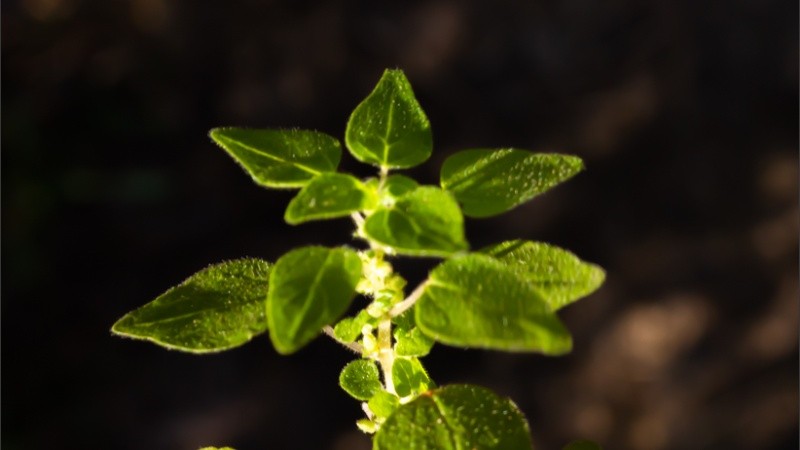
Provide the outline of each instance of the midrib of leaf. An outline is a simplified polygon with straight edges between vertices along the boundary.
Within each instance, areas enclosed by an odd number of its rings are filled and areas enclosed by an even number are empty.
[[[447,190],[453,190],[466,183],[465,187],[469,187],[481,180],[480,173],[493,162],[489,159],[491,158],[482,157],[477,161],[468,167],[470,168],[463,172],[462,175],[451,178],[447,185]],[[477,172],[478,176],[474,176]],[[464,170],[462,168],[458,171]]]
[[[451,422],[448,417],[444,412],[436,396],[434,395],[429,395],[435,407],[437,412],[442,419],[442,422],[449,431],[449,435],[451,439],[450,444],[458,450],[462,450],[460,443],[456,438],[456,430],[454,426]]]
[[[322,265],[322,270],[319,270],[315,276],[313,281],[305,297],[301,317],[305,317],[306,314],[311,306],[311,301],[313,297],[313,293],[320,283],[323,272],[324,272],[328,262],[333,255],[333,251],[329,251]],[[292,336],[296,336],[297,332],[301,325],[301,321],[294,321],[292,326],[290,329]]]
[[[317,175],[322,172],[295,161],[290,161],[284,158],[264,152],[242,142],[230,139],[225,136],[221,136],[222,139],[227,141],[229,144],[232,143],[248,150],[254,153],[268,158],[281,163],[290,164],[313,175]]]
[[[223,308],[221,307],[208,307],[179,315],[166,318],[141,322],[134,322],[138,326],[149,326],[161,323],[166,323],[192,317],[210,311],[217,311]],[[242,308],[234,308],[239,310]]]
[[[386,166],[388,161],[388,157],[389,151],[391,144],[395,141],[390,141],[389,137],[391,132],[393,120],[394,120],[394,95],[390,95],[388,118],[383,140],[384,145],[383,148],[382,166]]]

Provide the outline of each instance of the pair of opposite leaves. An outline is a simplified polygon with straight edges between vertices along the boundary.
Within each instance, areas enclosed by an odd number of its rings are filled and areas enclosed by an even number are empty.
[[[238,128],[218,128],[211,131],[211,137],[241,165],[257,184],[273,188],[302,188],[286,209],[285,220],[292,225],[307,221],[343,217],[362,210],[368,212],[362,232],[366,238],[406,255],[445,257],[468,248],[464,237],[462,213],[471,217],[489,217],[509,210],[573,176],[584,167],[579,157],[556,154],[537,154],[517,149],[475,149],[459,152],[446,160],[441,171],[440,187],[420,186],[412,179],[396,174],[380,181],[373,179],[364,182],[348,174],[336,172],[342,153],[341,145],[336,138],[316,131],[300,130],[254,130]],[[354,110],[347,124],[345,142],[350,153],[360,161],[377,166],[383,171],[413,167],[428,159],[432,151],[432,136],[429,122],[401,70],[387,70],[372,93]]]

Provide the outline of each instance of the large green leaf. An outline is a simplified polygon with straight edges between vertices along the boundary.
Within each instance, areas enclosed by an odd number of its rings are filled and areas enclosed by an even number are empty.
[[[442,167],[440,178],[441,186],[454,194],[462,206],[465,215],[478,218],[496,215],[507,211],[527,201],[580,172],[584,167],[581,159],[571,155],[536,153],[510,148],[508,149],[475,149],[458,152],[446,159]]]
[[[277,351],[283,354],[293,353],[305,345],[319,335],[323,327],[336,321],[347,309],[355,295],[355,287],[361,275],[361,260],[355,251],[344,248],[333,249],[315,246],[310,246],[293,250],[282,256],[274,265],[271,273],[267,304],[270,332],[270,336]]]
[[[406,168],[416,166],[428,159],[432,151],[432,136],[428,119],[416,99],[409,82],[401,70],[386,70],[372,93],[355,108],[346,127],[345,141],[349,150],[358,160],[384,168]]]
[[[569,304],[594,292],[603,282],[606,274],[602,268],[594,264],[584,262],[571,252],[545,243],[518,240],[514,240],[493,245],[480,250],[483,253],[490,255],[504,263],[530,282],[544,297],[553,311],[557,310]]]
[[[397,253],[415,256],[447,256],[456,252],[469,248],[464,236],[463,217],[457,204],[450,194],[436,187],[422,186],[398,198],[393,206],[380,208],[368,217],[364,225],[364,231],[367,237],[383,245],[393,248]]]
[[[361,181],[350,175],[338,173],[326,173],[313,178],[290,202],[285,213],[286,222],[293,225],[312,220],[327,219],[347,216],[356,211],[374,208],[377,201],[377,194],[366,187]]]
[[[195,274],[179,285],[169,290],[151,302],[127,314],[113,325],[112,330],[117,335],[150,341],[167,348],[196,353],[216,352],[239,346],[267,330],[266,304],[270,264],[259,259],[241,259],[213,265]]]
[[[539,292],[500,261],[483,254],[469,254],[448,260],[438,266],[431,272],[423,293],[415,306],[416,321],[421,330],[439,342],[456,346],[484,348],[511,351],[531,351],[554,355],[562,354],[571,351],[571,336]]]
[[[216,128],[210,131],[211,138],[241,165],[257,184],[272,188],[297,188],[303,186],[320,173],[335,171],[341,158],[341,145],[337,139],[326,134],[314,131],[293,129],[289,130],[268,129],[220,128]]]
[[[452,385],[431,391],[400,407],[386,421],[374,437],[373,450],[469,450],[473,449],[488,450],[532,450],[532,445],[527,423],[523,415],[512,401],[498,396],[485,388],[469,385]]]

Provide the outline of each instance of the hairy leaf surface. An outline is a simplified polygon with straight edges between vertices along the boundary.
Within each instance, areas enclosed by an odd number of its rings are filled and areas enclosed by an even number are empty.
[[[442,166],[440,178],[441,186],[454,194],[461,205],[465,215],[478,218],[493,216],[507,211],[531,199],[573,176],[583,169],[582,159],[574,156],[550,153],[534,153],[524,150],[510,149],[476,149],[461,151],[447,158]]]
[[[167,348],[196,353],[218,352],[241,345],[267,330],[266,303],[270,266],[268,262],[256,259],[241,259],[213,265],[195,274],[179,285],[169,290],[151,302],[127,314],[113,325],[112,332],[122,336],[147,340]]]
[[[466,450],[470,449],[491,450],[530,450],[532,446],[527,422],[515,404],[508,399],[500,397],[485,388],[469,385],[450,385],[431,391],[400,407],[387,419],[375,436],[372,447],[376,450]]]
[[[288,130],[274,129],[250,129],[229,127],[212,129],[210,133],[211,138],[242,166],[257,184],[272,188],[298,188],[303,186],[320,173],[336,171],[341,157],[341,145],[336,138],[316,131],[293,129]]]
[[[343,369],[340,375],[339,382],[342,389],[355,398],[359,400],[366,401],[373,397],[376,393],[382,389],[382,385],[380,381],[378,368],[373,360],[367,359],[360,359],[348,363]]]
[[[405,397],[411,395],[415,395],[427,390],[431,386],[431,381],[426,371],[417,358],[397,358],[392,365],[392,376],[396,393],[401,397]]]
[[[463,216],[457,204],[450,194],[436,187],[422,186],[398,198],[392,207],[379,207],[365,222],[364,231],[368,237],[379,243],[393,248],[397,253],[415,256],[446,256],[469,248],[464,236]]]
[[[415,306],[416,321],[421,330],[439,342],[456,346],[513,351],[530,351],[553,355],[563,354],[571,350],[571,336],[538,291],[504,264],[489,256],[475,253],[450,259],[439,265],[431,272],[423,293]]]
[[[325,247],[311,246],[293,250],[282,256],[275,264],[272,270],[267,302],[267,308],[272,342],[278,352],[287,354],[295,352],[320,334],[323,327],[336,321],[347,309],[355,295],[355,287],[361,275],[361,260],[355,251],[345,248],[330,249]]]
[[[605,278],[605,272],[601,267],[581,260],[571,252],[549,244],[522,240],[515,240],[499,243],[485,248],[479,251],[499,260],[518,273],[540,292],[554,311],[590,294],[600,287]]]
[[[359,161],[385,168],[406,168],[416,166],[428,159],[432,151],[432,136],[428,119],[415,97],[410,84],[401,70],[386,70],[372,93],[356,107],[347,124],[345,138],[347,148]]]
[[[359,180],[351,175],[338,173],[326,173],[313,178],[290,202],[285,213],[286,222],[293,225],[312,220],[327,219],[349,216],[351,213],[367,209],[373,209],[377,200],[377,194],[369,189]]]

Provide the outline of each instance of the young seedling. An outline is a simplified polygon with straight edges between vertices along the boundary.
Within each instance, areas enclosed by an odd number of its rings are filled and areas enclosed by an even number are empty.
[[[386,70],[372,93],[354,109],[346,128],[344,145],[355,158],[378,169],[376,177],[363,180],[337,170],[343,150],[338,139],[316,131],[267,129],[217,128],[209,134],[261,187],[300,190],[287,207],[284,220],[293,225],[315,220],[350,218],[355,225],[354,247],[305,246],[288,252],[274,263],[250,258],[214,264],[114,323],[114,334],[149,341],[168,348],[193,353],[220,352],[243,344],[267,331],[274,347],[281,355],[294,353],[324,333],[355,352],[359,357],[343,368],[339,381],[342,388],[360,402],[366,416],[355,424],[373,437],[374,450],[442,449],[532,449],[527,420],[513,402],[482,387],[470,385],[435,385],[421,362],[435,344],[562,356],[572,349],[571,335],[556,315],[560,309],[595,291],[604,282],[604,270],[559,247],[539,242],[511,240],[470,252],[462,217],[484,218],[507,212],[582,171],[582,159],[571,155],[534,153],[514,148],[464,150],[447,158],[441,169],[440,186],[426,186],[394,171],[419,165],[430,157],[433,145],[430,124],[402,70]],[[416,288],[406,290],[406,280],[393,270],[392,259],[400,256],[443,259]],[[576,450],[600,447],[580,440],[565,447]],[[358,295],[359,312],[343,318]]]

